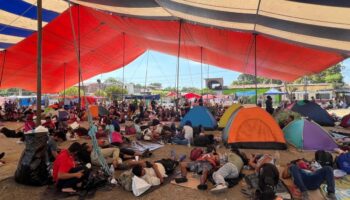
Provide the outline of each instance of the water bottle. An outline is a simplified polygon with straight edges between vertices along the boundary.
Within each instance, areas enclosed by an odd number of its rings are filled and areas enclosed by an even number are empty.
[[[115,170],[113,165],[112,163],[109,169],[110,172],[112,176],[113,179],[114,177]]]

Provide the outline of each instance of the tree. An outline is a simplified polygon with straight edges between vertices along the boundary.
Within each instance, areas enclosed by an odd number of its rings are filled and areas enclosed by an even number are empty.
[[[61,92],[60,95],[64,95],[65,94],[67,96],[78,96],[78,87],[74,86],[73,86],[69,88],[68,88],[64,91]]]
[[[255,84],[255,76],[247,74],[240,74],[237,78],[237,80],[232,82],[232,85],[242,85]],[[258,84],[266,84],[270,83],[275,84],[282,84],[282,81],[279,80],[269,79],[261,77],[258,76],[257,79]]]
[[[342,74],[342,69],[344,69],[344,66],[341,64],[336,64],[336,65],[329,68],[317,74],[312,75],[300,78],[293,82],[295,83],[304,84],[306,77],[307,82],[310,83],[314,84],[315,83],[328,83],[333,84],[334,87],[345,84],[344,83],[343,78],[344,78]]]
[[[123,83],[115,78],[111,77],[107,78],[104,82],[104,84],[109,85],[123,85]]]
[[[176,88],[174,87],[168,87],[164,88],[164,91],[176,91]]]
[[[106,97],[107,95],[105,91],[103,90],[97,90],[94,94],[95,96]]]
[[[122,94],[127,94],[127,92],[124,88],[124,90],[120,87],[113,85],[109,86],[107,86],[104,91],[105,92],[107,97],[113,99]]]
[[[183,87],[181,91],[183,92],[187,92],[200,93],[200,89],[193,87]]]
[[[162,84],[160,83],[150,83],[149,86],[157,87],[158,88],[162,88]]]

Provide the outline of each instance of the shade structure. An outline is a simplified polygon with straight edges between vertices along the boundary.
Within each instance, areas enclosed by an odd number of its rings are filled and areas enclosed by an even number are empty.
[[[350,127],[350,114],[346,115],[342,118],[340,125],[341,126],[345,128],[346,128]]]
[[[266,92],[265,91],[264,95],[279,95],[286,94],[286,92],[282,92],[274,88],[270,89]]]
[[[286,140],[292,145],[299,149],[304,150],[320,150],[333,151],[338,146],[329,134],[322,127],[315,123],[311,121],[304,119],[299,119],[301,120],[296,120],[287,125],[283,130]]]
[[[211,113],[206,107],[200,106],[195,106],[184,116],[179,125],[183,127],[186,123],[188,121],[190,121],[192,123],[192,127],[198,127],[201,125],[203,128],[212,130],[217,128],[217,122]]]
[[[289,108],[293,111],[298,113],[304,116],[309,118],[314,121],[320,125],[325,126],[334,126],[334,119],[330,116],[328,112],[322,108],[316,103],[309,101],[303,100],[305,101],[299,101],[295,103],[290,107]]]
[[[233,104],[228,108],[226,109],[223,115],[222,115],[218,124],[218,128],[222,128],[226,127],[227,124],[231,116],[234,112],[242,107],[242,105],[240,104]]]
[[[274,0],[262,0],[259,7],[259,0],[249,0],[243,4],[238,0],[227,2],[209,1],[204,4],[196,1],[187,1],[143,0],[138,1],[86,0],[73,2],[79,3],[57,17],[49,17],[43,31],[43,93],[53,93],[63,90],[64,83],[68,87],[78,82],[77,67],[77,59],[75,53],[72,29],[72,23],[79,40],[83,80],[95,75],[111,71],[128,64],[148,49],[174,55],[178,54],[178,41],[180,41],[180,57],[198,61],[208,64],[248,74],[255,74],[254,58],[256,54],[258,76],[291,81],[302,76],[319,72],[349,56],[350,40],[348,19],[350,14],[346,1],[340,0],[330,5],[322,0],[317,2]],[[35,23],[35,16],[17,10],[18,6],[6,7],[11,3],[16,4],[23,1],[2,0],[0,18],[5,28],[0,28],[0,42],[11,41],[0,54],[1,77],[0,78],[1,88],[17,87],[36,91],[36,34],[33,29],[25,34],[18,32],[16,28],[31,29],[23,25]],[[19,15],[21,23],[7,24]],[[60,8],[68,6],[67,2],[58,1],[65,4]],[[255,40],[257,49],[252,48]],[[35,0],[25,0],[25,2],[32,2]],[[178,37],[181,30],[181,38]]]
[[[194,98],[198,99],[202,96],[195,93],[187,93],[183,95],[184,98],[189,99],[193,99]]]
[[[272,116],[260,107],[252,107],[248,108],[242,108],[235,111],[231,116],[228,123],[223,132],[223,140],[227,143],[235,146],[239,148],[258,149],[286,149],[286,142],[282,131]]]

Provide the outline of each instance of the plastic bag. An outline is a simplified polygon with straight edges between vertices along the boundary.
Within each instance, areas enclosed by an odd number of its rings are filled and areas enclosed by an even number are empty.
[[[48,137],[48,133],[34,133],[32,134],[25,134],[25,142],[26,146],[19,161],[15,174],[15,178],[16,182],[27,185],[40,186],[47,184],[49,180],[49,174],[46,163],[47,145]]]
[[[151,186],[150,184],[149,184],[144,180],[136,176],[134,176],[132,180],[132,189],[133,193],[135,196],[139,196],[148,190]]]

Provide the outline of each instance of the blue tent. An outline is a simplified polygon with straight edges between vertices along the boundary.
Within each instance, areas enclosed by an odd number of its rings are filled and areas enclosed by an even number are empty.
[[[274,88],[271,88],[271,89],[264,93],[264,95],[282,95],[287,93],[283,92],[282,92]]]
[[[195,106],[197,107],[193,107],[184,117],[181,121],[180,126],[183,127],[187,121],[190,121],[192,123],[192,127],[199,127],[199,125],[206,129],[216,129],[217,125],[217,122],[213,116],[207,108],[202,106]]]
[[[309,118],[314,121],[318,124],[322,126],[333,126],[336,124],[335,123],[334,119],[330,116],[328,112],[322,108],[317,104],[313,102],[304,100],[306,101],[299,101],[292,106],[291,109],[291,110],[300,114],[304,116]]]

